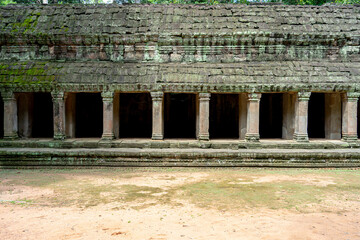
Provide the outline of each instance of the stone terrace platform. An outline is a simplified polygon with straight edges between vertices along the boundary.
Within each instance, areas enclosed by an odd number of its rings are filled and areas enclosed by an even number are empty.
[[[91,166],[102,167],[159,167],[163,166],[186,167],[274,167],[360,167],[360,142],[348,143],[342,141],[312,140],[308,143],[299,143],[294,141],[280,140],[263,140],[257,143],[253,143],[236,140],[214,140],[210,141],[182,140],[169,140],[157,141],[141,139],[123,139],[111,141],[102,141],[98,139],[74,139],[62,141],[58,141],[47,139],[32,140],[0,141],[0,168],[25,167],[87,167]]]

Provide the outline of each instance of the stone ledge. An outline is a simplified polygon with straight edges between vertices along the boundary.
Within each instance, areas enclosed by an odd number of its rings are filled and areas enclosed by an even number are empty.
[[[65,149],[84,148],[92,149],[105,148],[118,149],[127,148],[150,149],[166,149],[170,148],[177,149],[230,149],[234,150],[249,149],[343,149],[360,148],[360,141],[348,142],[337,140],[311,140],[308,142],[298,142],[290,140],[282,140],[278,139],[274,140],[260,140],[260,142],[247,142],[244,140],[220,140],[200,141],[193,139],[168,139],[162,140],[140,139],[122,139],[110,140],[104,145],[102,140],[100,138],[88,139],[67,139],[63,141],[48,139],[29,139],[7,140],[0,140],[0,152],[2,148],[51,148]]]
[[[29,167],[134,167],[142,167],[146,166],[155,167],[222,167],[343,167],[347,168],[352,167],[360,167],[360,149],[306,149],[297,150],[289,149],[244,149],[240,150],[220,149],[142,149],[133,148],[113,149],[60,149],[38,148],[4,148],[0,150],[0,168]]]

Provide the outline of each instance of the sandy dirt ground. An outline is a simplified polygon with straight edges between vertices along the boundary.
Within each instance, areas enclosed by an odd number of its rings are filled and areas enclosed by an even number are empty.
[[[206,240],[217,239],[319,239],[360,239],[360,192],[355,192],[357,184],[347,185],[349,178],[356,175],[357,171],[345,172],[345,178],[338,172],[315,172],[311,171],[299,172],[285,171],[257,173],[253,171],[247,172],[222,170],[210,171],[191,170],[175,171],[154,170],[149,172],[134,171],[130,172],[89,172],[63,171],[59,172],[26,170],[7,170],[0,175],[0,240],[35,239],[137,239],[141,240],[202,239]],[[310,192],[321,190],[321,199],[300,201],[292,205],[269,205],[268,203],[253,205],[251,201],[259,201],[257,195],[252,199],[242,202],[243,198],[238,198],[236,194],[237,189],[229,195],[221,190],[233,185],[258,187],[259,194],[267,194],[266,190],[261,192],[264,186],[278,186],[284,183],[296,184],[285,186],[284,194],[289,194],[289,189],[295,186],[301,186],[298,191],[307,191],[307,187],[311,187]],[[187,186],[192,190],[193,184],[213,182],[220,182],[222,176],[227,179],[227,185],[211,188],[197,196],[197,190],[188,194]],[[344,190],[339,196],[334,193],[334,187],[342,184]],[[229,208],[218,207],[220,202],[227,203]],[[94,192],[96,186],[101,189],[108,185],[112,187]],[[282,193],[278,195],[281,202]],[[272,185],[257,185],[266,183]],[[141,187],[134,190],[134,186]],[[38,182],[37,177],[41,178]]]

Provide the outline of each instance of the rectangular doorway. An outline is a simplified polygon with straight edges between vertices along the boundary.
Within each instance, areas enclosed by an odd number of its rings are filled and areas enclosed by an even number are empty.
[[[164,99],[164,138],[195,138],[196,132],[196,94],[176,93],[166,93]]]
[[[210,100],[210,117],[209,121],[210,123],[209,129],[210,139],[239,139],[239,94],[212,94]]]
[[[120,123],[120,138],[151,138],[152,132],[152,102],[151,98],[150,93],[120,93],[120,115],[119,119]]]

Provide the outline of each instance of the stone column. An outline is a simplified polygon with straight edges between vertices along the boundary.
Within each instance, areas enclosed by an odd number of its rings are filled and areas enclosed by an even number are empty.
[[[360,93],[348,92],[343,94],[342,116],[342,140],[350,142],[351,141],[355,141],[358,139],[357,132],[357,114],[358,108],[357,106]]]
[[[155,140],[162,140],[163,138],[164,132],[163,113],[163,99],[164,93],[162,92],[151,92],[152,102],[152,113],[153,117],[152,121],[152,139]]]
[[[338,93],[326,93],[325,96],[325,138],[328,139],[341,139],[341,95]]]
[[[250,93],[248,94],[247,107],[247,129],[245,137],[246,141],[251,141],[255,142],[259,141],[260,137],[259,132],[259,113],[261,93]]]
[[[197,139],[200,140],[209,140],[209,122],[210,102],[210,98],[211,94],[209,93],[199,93],[198,96],[198,110],[197,119],[198,117],[197,124]]]
[[[295,119],[294,120],[295,114],[295,107],[296,95],[293,93],[284,93],[283,96],[283,115],[282,134],[282,138],[285,139],[290,140],[288,139],[293,139],[294,135],[294,131]]]
[[[113,111],[113,107],[114,93],[112,92],[102,92],[101,94],[103,101],[103,129],[102,140],[110,140],[114,139],[114,131],[113,116],[114,118]]]
[[[4,139],[14,139],[18,138],[18,125],[17,106],[17,102],[13,92],[2,92],[2,96],[4,104]]]
[[[295,125],[294,140],[298,141],[299,142],[309,142],[307,129],[308,125],[308,104],[311,93],[312,92],[298,92],[296,99],[295,106]]]
[[[245,93],[240,93],[239,96],[239,139],[241,139],[241,140],[245,139],[247,128],[247,94]]]
[[[51,95],[52,95],[53,107],[53,111],[54,131],[54,139],[57,140],[61,140],[65,139],[66,135],[65,128],[65,96],[64,92],[52,92]]]

